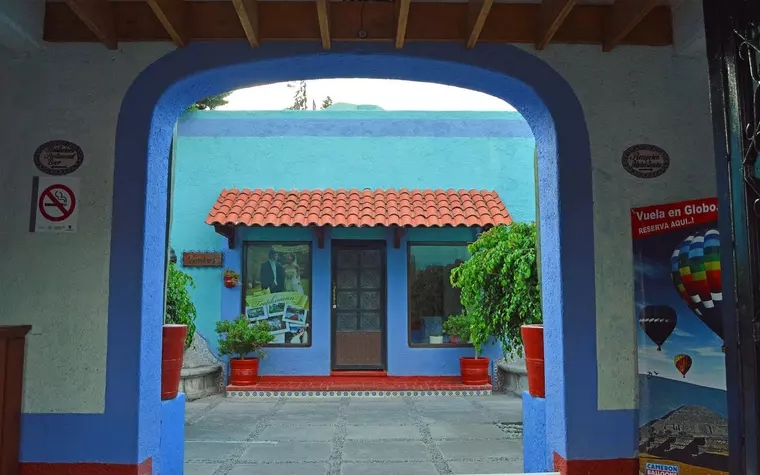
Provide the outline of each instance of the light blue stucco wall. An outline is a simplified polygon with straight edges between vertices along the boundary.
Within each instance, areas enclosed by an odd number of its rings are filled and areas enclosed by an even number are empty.
[[[512,112],[418,112],[354,111],[216,112],[186,113],[177,124],[174,148],[174,188],[170,242],[181,260],[181,252],[196,250],[225,250],[225,267],[242,271],[242,240],[274,240],[313,241],[312,232],[306,229],[256,228],[242,230],[236,249],[226,249],[226,242],[203,221],[223,188],[313,189],[318,188],[416,188],[495,189],[516,221],[535,220],[534,138],[520,114]],[[409,348],[407,342],[407,241],[472,241],[472,232],[467,229],[430,230],[416,229],[406,234],[399,249],[394,249],[392,237],[383,229],[333,229],[321,250],[312,242],[312,346],[308,348],[271,348],[261,367],[262,374],[328,374],[330,369],[329,285],[330,236],[345,239],[368,239],[387,238],[388,312],[388,370],[390,374],[458,374],[458,355],[470,355],[469,348]],[[190,269],[184,269],[197,281],[192,293],[198,312],[197,330],[216,348],[215,320],[233,317],[241,313],[242,288],[227,289],[222,286],[221,269]],[[499,349],[494,345],[484,352],[490,357],[500,357]]]

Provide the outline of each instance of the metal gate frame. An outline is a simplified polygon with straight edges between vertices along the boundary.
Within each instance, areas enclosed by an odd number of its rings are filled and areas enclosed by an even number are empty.
[[[758,396],[760,341],[760,185],[757,159],[760,154],[760,82],[760,3],[755,0],[703,0],[716,162],[717,185],[719,194],[722,255],[725,341],[729,420],[730,474],[758,475],[760,444],[758,433],[760,400]]]

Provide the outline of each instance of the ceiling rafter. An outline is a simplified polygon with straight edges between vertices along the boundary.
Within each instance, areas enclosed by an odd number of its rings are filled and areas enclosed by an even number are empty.
[[[187,39],[185,33],[185,7],[186,5],[184,0],[147,0],[147,2],[160,22],[175,44],[180,47],[187,45]]]
[[[110,50],[115,50],[118,46],[117,38],[111,8],[111,4],[106,0],[66,0],[65,3],[82,21],[95,36]]]
[[[659,4],[659,0],[616,0],[609,11],[605,22],[604,29],[603,51],[607,52],[611,51],[620,44],[627,35]]]
[[[340,41],[376,41],[394,44],[399,32],[399,17],[393,12],[400,6],[391,2],[330,2],[326,28],[321,29],[316,15],[316,0],[270,0],[257,2],[257,23],[249,14],[250,26],[257,26],[256,37],[259,43],[286,41]],[[119,44],[126,42],[161,42],[174,41],[171,31],[179,34],[180,44],[193,41],[250,41],[233,1],[218,1],[200,0],[179,2],[184,8],[173,14],[170,0],[152,0],[165,17],[163,23],[146,0],[130,1],[109,2],[116,39]],[[471,7],[466,3],[428,2],[410,1],[403,44],[422,41],[467,43],[472,33],[466,21]],[[493,3],[477,37],[477,42],[509,44],[536,44],[538,19],[542,8],[540,4],[519,4]],[[605,36],[605,20],[612,12],[613,6],[576,4],[551,38],[550,44],[566,44],[603,45]],[[49,42],[103,42],[65,2],[49,1],[45,5],[43,40]],[[672,46],[672,15],[668,6],[660,5],[655,7],[620,40],[619,44],[647,46]],[[363,34],[357,34],[357,25],[363,25]],[[178,27],[166,29],[165,22]],[[323,37],[322,31],[330,34]]]
[[[493,4],[493,0],[469,0],[468,7],[468,22],[466,47],[470,49],[475,47],[483,29]]]
[[[541,9],[539,13],[538,26],[538,31],[535,46],[537,50],[543,50],[551,41],[555,34],[572,10],[576,3],[576,0],[543,0],[541,4]]]
[[[330,17],[330,0],[316,0],[317,12],[320,35],[322,46],[323,49],[327,50],[331,49],[331,32],[330,28],[331,24]]]
[[[405,40],[410,8],[411,0],[395,0],[396,10],[396,23],[395,46],[398,49],[403,48]]]
[[[252,47],[258,47],[260,43],[259,37],[258,6],[258,0],[232,0],[234,6],[247,39]]]

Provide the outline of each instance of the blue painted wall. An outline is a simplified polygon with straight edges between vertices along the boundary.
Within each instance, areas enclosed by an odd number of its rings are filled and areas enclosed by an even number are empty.
[[[245,112],[187,112],[178,122],[174,146],[174,191],[170,243],[176,251],[225,249],[226,243],[203,221],[223,188],[415,188],[496,189],[515,220],[535,220],[534,138],[526,122],[515,112],[435,112],[327,111]],[[459,374],[458,356],[472,354],[469,348],[409,348],[407,341],[407,238],[399,249],[393,249],[391,236],[383,229],[334,229],[331,235],[345,239],[388,239],[388,372],[399,375]],[[328,374],[330,369],[329,237],[323,250],[312,244],[312,346],[308,348],[271,348],[261,367],[262,374]],[[195,278],[197,287],[191,292],[198,311],[197,327],[216,351],[215,320],[240,315],[242,288],[226,289],[221,284],[221,269],[190,269],[184,269]],[[244,229],[238,242],[249,240],[312,241],[312,233],[305,229],[254,229]],[[473,236],[468,229],[430,230],[415,229],[408,239],[420,241],[471,241]],[[242,271],[242,244],[237,249],[225,250],[225,267]],[[492,345],[485,354],[500,358],[498,347]]]
[[[391,78],[442,83],[479,90],[502,98],[523,113],[537,139],[539,160],[542,283],[546,353],[551,355],[546,364],[547,449],[569,460],[594,460],[636,457],[638,439],[636,410],[604,411],[598,409],[595,278],[593,261],[594,241],[587,231],[593,227],[592,171],[588,133],[580,101],[563,77],[535,55],[510,45],[484,44],[471,51],[457,44],[409,43],[402,51],[383,43],[335,42],[329,55],[316,43],[270,43],[254,49],[246,42],[197,43],[173,51],[155,62],[136,78],[123,100],[116,133],[109,289],[106,406],[104,414],[24,414],[20,457],[26,462],[99,463],[136,464],[158,455],[160,444],[160,378],[162,302],[164,272],[168,161],[173,130],[182,112],[198,98],[254,85],[310,78],[346,77]],[[727,192],[723,180],[720,194]]]

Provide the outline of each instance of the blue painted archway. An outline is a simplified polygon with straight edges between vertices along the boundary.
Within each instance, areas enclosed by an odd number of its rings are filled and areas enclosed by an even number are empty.
[[[580,104],[566,81],[548,65],[525,51],[506,45],[480,45],[474,50],[451,44],[410,43],[401,51],[384,44],[335,43],[330,53],[321,52],[318,44],[294,43],[267,44],[256,50],[243,43],[199,43],[170,53],[147,68],[132,85],[124,99],[117,127],[109,297],[106,407],[103,415],[25,415],[22,448],[23,461],[68,463],[75,462],[138,464],[158,453],[160,417],[160,360],[168,166],[172,131],[177,119],[190,103],[202,97],[252,85],[302,79],[355,77],[400,79],[442,83],[480,91],[505,99],[525,117],[536,138],[539,156],[539,190],[546,357],[548,449],[566,460],[634,459],[637,441],[634,411],[598,411],[597,406],[596,317],[594,271],[592,172],[588,133]],[[52,437],[51,429],[69,435],[64,443]]]

